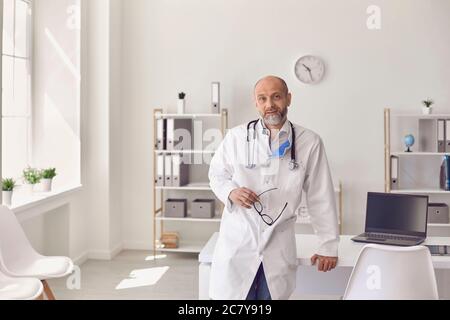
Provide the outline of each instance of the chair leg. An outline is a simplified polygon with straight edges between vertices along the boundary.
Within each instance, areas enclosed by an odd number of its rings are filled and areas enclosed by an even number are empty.
[[[54,295],[46,280],[42,280],[42,283],[44,287],[44,291],[46,296],[47,296],[48,300],[56,300]]]
[[[36,300],[40,301],[44,300],[44,293],[43,293],[34,300]]]

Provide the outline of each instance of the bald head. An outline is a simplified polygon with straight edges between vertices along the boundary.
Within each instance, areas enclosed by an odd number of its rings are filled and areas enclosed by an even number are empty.
[[[254,89],[256,94],[256,92],[260,86],[269,84],[270,85],[278,85],[284,94],[285,92],[286,96],[289,92],[289,89],[286,82],[282,78],[274,76],[266,76],[258,81],[256,84]]]
[[[275,76],[267,76],[256,83],[254,91],[256,106],[258,111],[264,120],[266,125],[270,129],[280,129],[287,120],[288,108],[291,103],[291,95],[289,92],[288,86],[284,80]]]

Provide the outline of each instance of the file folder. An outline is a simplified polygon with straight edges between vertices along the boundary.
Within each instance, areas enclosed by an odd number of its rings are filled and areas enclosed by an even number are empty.
[[[192,119],[167,119],[167,150],[192,150]]]
[[[438,149],[437,152],[444,153],[446,152],[446,136],[445,138],[446,132],[446,120],[438,120],[437,129],[438,129],[437,138],[438,142],[437,140],[438,145],[437,148]]]
[[[167,187],[171,187],[172,185],[172,155],[168,154],[165,155],[165,160],[164,171],[165,181],[164,185]]]
[[[450,120],[446,120],[446,132],[445,137],[446,141],[445,146],[445,151],[443,152],[450,153]]]
[[[165,119],[158,119],[157,122],[157,126],[156,135],[157,133],[156,142],[156,150],[166,150],[166,138],[167,120]]]
[[[212,85],[212,101],[211,112],[214,114],[219,114],[220,112],[220,83],[218,82],[213,82]]]
[[[157,168],[156,166],[157,172],[155,180],[155,185],[160,187],[163,186],[164,186],[164,155],[162,154],[158,154],[157,157]]]
[[[391,156],[391,190],[398,190],[399,188],[399,158],[396,156]]]
[[[173,156],[172,154],[172,186],[175,187],[179,187],[187,185],[189,182],[189,166],[186,164],[182,163],[182,156],[178,154],[174,154]]]
[[[441,138],[445,137],[445,124],[442,120],[430,119],[419,119],[419,151],[422,152],[434,152],[432,153],[441,152],[445,146],[443,142],[441,147],[439,142]]]

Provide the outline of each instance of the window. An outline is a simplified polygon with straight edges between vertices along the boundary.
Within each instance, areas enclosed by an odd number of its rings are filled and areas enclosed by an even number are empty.
[[[2,72],[2,165],[2,176],[18,179],[22,176],[22,170],[31,163],[32,127],[32,114],[31,95],[32,91],[31,82],[31,57],[32,29],[31,25],[32,11],[32,0],[4,0],[3,43],[2,61],[3,65]]]

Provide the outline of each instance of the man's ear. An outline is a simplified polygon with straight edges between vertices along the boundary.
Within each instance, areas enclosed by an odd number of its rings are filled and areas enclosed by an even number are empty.
[[[253,97],[253,101],[256,109],[258,109],[258,105],[256,96],[254,94]]]
[[[290,93],[289,92],[287,97],[288,103],[288,107],[292,106],[291,105],[292,98],[292,94]]]

